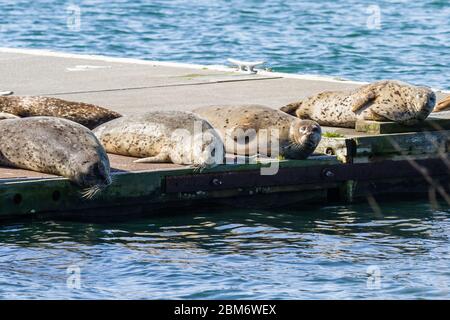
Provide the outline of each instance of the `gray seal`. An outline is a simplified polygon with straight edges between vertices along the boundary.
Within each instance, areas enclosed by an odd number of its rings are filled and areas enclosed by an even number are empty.
[[[123,155],[142,158],[134,162],[162,163],[169,162],[177,164],[189,165],[201,169],[223,163],[224,157],[223,143],[218,134],[209,123],[190,112],[180,111],[155,111],[142,114],[121,117],[99,126],[93,131],[108,152]]]
[[[110,121],[121,116],[119,113],[91,104],[80,102],[74,102],[51,97],[33,96],[0,96],[0,112],[12,114],[21,117],[46,116],[64,118],[76,122],[85,126],[90,129],[92,129],[103,123]]]
[[[321,139],[321,129],[319,124],[314,121],[308,120],[301,120],[278,110],[273,109],[269,107],[258,105],[243,105],[235,106],[231,105],[229,106],[208,106],[195,109],[194,112],[211,123],[220,134],[225,143],[226,152],[231,153],[249,156],[253,156],[259,154],[273,157],[270,132],[278,132],[278,149],[275,151],[281,156],[291,159],[304,159],[313,153]],[[248,136],[242,139],[243,134]],[[265,149],[261,151],[261,146]],[[267,140],[265,137],[267,132]],[[257,135],[258,139],[254,139]]]
[[[392,121],[407,125],[412,125],[424,120],[432,111],[436,102],[436,94],[429,88],[413,86],[399,81],[385,80],[362,86],[356,90],[350,91],[344,91],[324,92],[295,103],[284,106],[280,110],[303,119],[312,119],[325,126],[345,127],[354,128],[357,120]]]
[[[96,137],[90,130],[80,124],[64,119],[52,117],[32,117],[30,118],[8,119],[0,121],[0,165],[25,169],[62,176],[67,178],[78,186],[84,189],[83,195],[88,198],[92,197],[96,193],[112,183],[109,160],[105,151]]]

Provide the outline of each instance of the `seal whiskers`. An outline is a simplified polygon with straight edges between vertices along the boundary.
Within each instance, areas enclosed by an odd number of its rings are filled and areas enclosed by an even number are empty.
[[[88,188],[87,188],[83,190],[80,192],[83,198],[90,199],[92,199],[100,190],[101,192],[101,188],[97,186],[93,186]]]

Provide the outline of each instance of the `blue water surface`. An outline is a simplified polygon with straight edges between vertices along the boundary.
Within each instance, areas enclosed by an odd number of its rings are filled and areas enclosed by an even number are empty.
[[[225,209],[221,210],[193,209],[188,211],[184,209],[149,218],[99,223],[50,221],[11,223],[0,227],[0,298],[92,299],[325,299],[450,299],[450,257],[449,253],[450,207],[434,208],[425,201],[382,203],[375,211],[366,204],[347,206],[306,207],[270,211]]]
[[[390,78],[402,80],[443,89],[450,89],[450,66],[449,62],[450,44],[450,0],[427,0],[419,1],[397,0],[302,0],[175,0],[167,1],[121,0],[117,1],[81,0],[66,1],[56,0],[16,1],[0,0],[0,46],[50,49],[83,53],[207,64],[225,64],[228,57],[252,60],[262,59],[268,62],[266,66],[277,71],[329,75],[367,81]]]

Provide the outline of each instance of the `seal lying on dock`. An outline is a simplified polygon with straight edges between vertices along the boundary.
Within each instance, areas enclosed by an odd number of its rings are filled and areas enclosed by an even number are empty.
[[[73,102],[51,97],[31,96],[0,96],[0,112],[9,113],[20,117],[49,116],[64,118],[79,123],[91,129],[92,129],[103,123],[107,122],[116,118],[121,117],[121,115],[115,112],[95,105],[79,102]]]
[[[447,97],[440,101],[438,103],[435,109],[434,108],[434,112],[438,112],[445,111],[449,109],[450,109],[450,96],[447,96]]]
[[[209,123],[190,112],[176,111],[155,111],[137,115],[126,116],[113,120],[98,127],[93,131],[108,152],[116,154],[143,158],[134,162],[146,162],[150,163],[171,162],[177,164],[186,164],[200,169],[224,163],[224,156],[223,143],[217,133]]]
[[[220,134],[225,143],[225,148],[227,153],[231,153],[249,156],[257,154],[264,154],[268,156],[274,156],[270,150],[272,149],[269,135],[270,131],[278,133],[278,154],[286,158],[295,159],[305,159],[314,151],[321,139],[321,128],[316,122],[309,120],[301,120],[285,113],[265,106],[257,105],[243,105],[239,106],[214,106],[202,107],[194,110],[198,115],[209,121]],[[254,130],[253,136],[248,130]],[[261,147],[266,148],[266,150],[261,150]],[[243,135],[247,135],[247,141]],[[262,142],[261,139],[268,139]],[[257,134],[258,139],[254,139]],[[265,133],[261,130],[267,130]]]
[[[68,120],[52,117],[29,117],[31,118],[8,119],[0,121],[0,165],[26,169],[45,173],[54,174],[66,177],[80,187],[85,189],[82,195],[89,198],[102,189],[111,184],[110,167],[106,152],[92,132],[83,126]]]
[[[402,82],[396,81],[385,80],[362,86],[354,91],[346,91],[324,92],[314,96],[305,99],[299,102],[290,104],[281,108],[280,110],[303,119],[312,119],[325,126],[347,127],[354,128],[357,120],[392,121],[407,125],[412,125],[427,118],[435,106],[436,98],[435,93],[430,89],[423,87],[417,87]]]

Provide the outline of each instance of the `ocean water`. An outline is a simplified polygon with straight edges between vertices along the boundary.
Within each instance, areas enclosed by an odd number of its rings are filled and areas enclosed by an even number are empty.
[[[228,57],[250,60],[265,59],[267,68],[284,72],[328,75],[366,81],[385,79],[397,79],[442,89],[450,89],[450,66],[449,62],[450,44],[450,0],[425,0],[419,1],[397,0],[319,0],[176,0],[166,1],[122,0],[116,1],[88,0],[57,1],[53,0],[0,0],[0,46],[51,49],[71,52],[208,64],[225,64]]]
[[[17,222],[0,225],[0,298],[49,298],[97,299],[101,298],[198,299],[286,299],[290,298],[319,299],[339,298],[384,299],[450,298],[450,208],[442,203],[440,209],[425,201],[381,203],[376,212],[368,205],[293,208],[286,210],[193,209],[142,219],[101,223],[50,221]],[[294,0],[274,1],[238,0],[108,1],[0,1],[0,46],[49,49],[69,52],[208,64],[225,64],[228,57],[251,60],[264,59],[267,66],[277,71],[328,75],[366,81],[391,78],[450,90],[450,0],[401,1],[304,1]]]
[[[373,211],[366,205],[316,207],[273,211],[251,210],[214,210],[200,209],[123,222],[100,223],[44,221],[12,223],[0,227],[0,298],[91,299],[182,299],[385,299],[450,299],[450,257],[449,253],[450,207],[435,209],[423,202],[381,203],[381,213]]]

